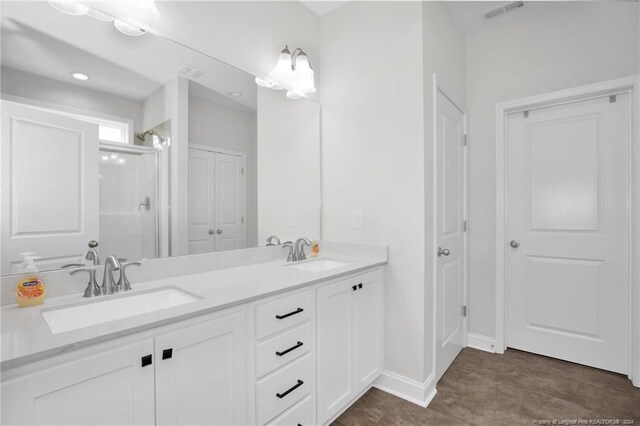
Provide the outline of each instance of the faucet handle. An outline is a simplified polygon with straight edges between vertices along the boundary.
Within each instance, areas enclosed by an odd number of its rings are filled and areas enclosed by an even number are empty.
[[[97,283],[96,278],[96,267],[84,267],[82,268],[73,270],[68,273],[72,276],[82,272],[85,272],[89,273],[89,280],[83,294],[83,297],[92,297],[101,295],[101,290]]]
[[[291,262],[294,261],[294,249],[295,251],[294,245],[291,241],[287,241],[281,245],[283,246],[281,247],[289,248],[289,254],[288,252],[287,262]]]
[[[135,262],[130,262],[125,264],[121,264],[120,276],[118,281],[116,285],[117,291],[127,291],[132,289],[129,281],[126,275],[126,268],[132,265],[141,266],[141,262],[133,261]]]

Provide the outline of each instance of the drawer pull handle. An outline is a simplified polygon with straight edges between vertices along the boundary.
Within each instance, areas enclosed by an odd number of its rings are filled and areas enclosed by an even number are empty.
[[[298,309],[294,311],[283,315],[276,315],[276,318],[279,319],[283,319],[296,314],[303,312],[305,310],[302,308],[296,308]]]
[[[290,388],[286,391],[282,393],[278,393],[275,395],[279,398],[283,398],[290,393],[299,387],[304,383],[303,381],[298,379],[296,384]]]
[[[302,346],[303,346],[303,342],[298,341],[297,344],[285,350],[280,352],[278,350],[275,355],[282,356]]]

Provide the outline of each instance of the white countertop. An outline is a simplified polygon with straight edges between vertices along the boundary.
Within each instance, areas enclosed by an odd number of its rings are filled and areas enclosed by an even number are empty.
[[[88,299],[83,298],[81,294],[66,295],[47,299],[43,305],[22,308],[12,304],[1,308],[1,353],[0,368],[4,370],[36,361],[77,348],[83,347],[204,314],[246,303],[265,297],[311,285],[324,280],[335,278],[388,263],[386,257],[355,257],[339,255],[331,255],[323,258],[348,262],[348,265],[322,272],[311,272],[289,268],[287,263],[280,260],[169,278],[141,283],[132,282],[133,291]],[[156,289],[169,286],[175,287],[202,298],[194,302],[171,308],[53,335],[40,311],[85,302],[89,303]]]

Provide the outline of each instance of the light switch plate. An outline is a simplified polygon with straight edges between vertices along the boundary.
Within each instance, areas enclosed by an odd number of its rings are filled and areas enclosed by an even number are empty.
[[[363,211],[361,210],[354,210],[352,213],[352,228],[355,229],[362,229],[363,227]]]

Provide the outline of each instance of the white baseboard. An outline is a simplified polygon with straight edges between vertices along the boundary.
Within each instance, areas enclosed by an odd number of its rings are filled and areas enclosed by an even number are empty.
[[[434,397],[436,393],[435,375],[432,373],[423,383],[405,377],[392,372],[384,370],[372,386],[408,401],[426,408]]]
[[[467,333],[467,346],[484,351],[492,353],[496,353],[495,346],[496,343],[494,338],[472,333]]]

